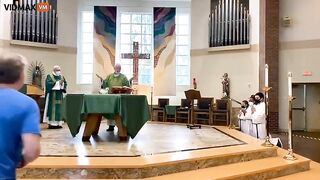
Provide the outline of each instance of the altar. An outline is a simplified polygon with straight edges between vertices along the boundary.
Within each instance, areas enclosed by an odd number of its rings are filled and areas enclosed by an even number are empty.
[[[80,127],[83,120],[86,121],[85,125],[85,129],[82,138],[83,141],[88,141],[92,135],[97,135],[100,125],[102,117],[109,119],[114,119],[118,128],[118,132],[120,139],[127,139],[127,136],[134,138],[143,126],[150,118],[150,114],[147,100],[146,96],[142,95],[109,94],[105,95],[99,94],[67,94],[65,101],[65,111],[66,121],[68,125],[70,132],[74,138],[79,132]]]

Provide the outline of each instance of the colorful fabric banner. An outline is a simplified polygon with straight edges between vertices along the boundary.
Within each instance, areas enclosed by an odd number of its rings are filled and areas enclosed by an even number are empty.
[[[176,8],[171,8],[156,7],[154,10],[154,71],[154,76],[155,96],[175,96],[176,92],[176,65],[175,61],[176,53],[176,47],[175,24]]]
[[[94,73],[95,73],[104,78],[109,74],[113,72],[113,67],[115,63],[115,59],[116,37],[116,27],[117,7],[111,6],[95,6],[94,9],[94,58],[95,56]],[[94,84],[100,84],[99,79],[94,75]]]

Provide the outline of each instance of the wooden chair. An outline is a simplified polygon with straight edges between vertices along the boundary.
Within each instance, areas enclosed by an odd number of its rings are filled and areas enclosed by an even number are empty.
[[[165,121],[167,122],[171,121],[169,122],[176,122],[176,116],[177,108],[180,106],[172,105],[166,105],[165,108]]]
[[[180,107],[177,108],[176,113],[176,123],[178,120],[182,120],[183,122],[185,119],[188,124],[190,116],[191,100],[185,99],[181,99],[181,102]]]
[[[194,110],[195,121],[198,123],[200,119],[200,121],[207,121],[210,126],[212,123],[212,114],[213,104],[214,98],[200,98],[202,99],[198,99],[197,106]]]
[[[169,99],[167,98],[159,98],[158,101],[158,105],[152,108],[152,114],[155,118],[156,116],[158,121],[159,121],[159,118],[160,116],[163,122],[166,121],[165,108],[166,105],[169,105]],[[154,115],[155,113],[155,117]]]
[[[229,105],[230,103],[228,99],[217,99],[216,102],[213,112],[213,121],[214,123],[225,122],[227,126],[228,125],[229,125],[230,114],[229,113],[230,110]]]

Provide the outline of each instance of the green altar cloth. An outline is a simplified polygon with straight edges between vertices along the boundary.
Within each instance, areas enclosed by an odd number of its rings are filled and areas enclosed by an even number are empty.
[[[116,94],[102,95],[69,94],[68,94],[67,95],[65,100],[66,102],[65,111],[67,124],[72,135],[74,137],[78,134],[82,121],[86,115],[91,113],[97,114],[101,114],[105,117],[109,119],[113,118],[115,114],[120,114],[123,125],[127,128],[128,135],[132,138],[134,138],[143,126],[150,118],[150,113],[148,108],[148,104],[146,96],[142,95],[120,95]]]

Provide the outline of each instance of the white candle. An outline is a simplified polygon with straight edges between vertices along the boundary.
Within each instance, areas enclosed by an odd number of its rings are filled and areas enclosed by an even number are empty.
[[[288,72],[288,96],[291,97],[292,95],[292,73],[290,72]]]
[[[265,64],[265,87],[269,87],[268,84],[268,64]]]

